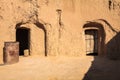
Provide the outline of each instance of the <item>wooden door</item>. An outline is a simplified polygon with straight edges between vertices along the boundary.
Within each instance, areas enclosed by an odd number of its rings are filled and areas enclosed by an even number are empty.
[[[96,54],[94,55],[98,54],[98,31],[96,30],[87,30],[86,29],[85,34],[86,48],[86,54],[94,54],[92,55]]]

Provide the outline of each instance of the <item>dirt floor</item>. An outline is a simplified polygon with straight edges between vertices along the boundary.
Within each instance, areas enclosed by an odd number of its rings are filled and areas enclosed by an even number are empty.
[[[62,57],[64,56],[56,57],[45,57],[34,56],[30,57],[20,57],[20,59],[19,63],[14,64],[10,65],[0,65],[0,80],[120,80],[120,75],[119,77],[120,69],[120,61],[118,60],[110,60],[103,57],[84,56],[80,57]]]

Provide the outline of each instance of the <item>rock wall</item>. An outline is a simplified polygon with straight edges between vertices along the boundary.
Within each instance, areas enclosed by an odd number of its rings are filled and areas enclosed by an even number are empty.
[[[0,3],[0,45],[0,63],[2,63],[4,42],[9,41],[16,41],[16,29],[19,28],[25,27],[30,29],[30,54],[33,55],[40,55],[55,56],[59,55],[74,56],[79,56],[84,55],[86,54],[85,39],[85,35],[83,27],[86,23],[91,21],[94,22],[100,23],[102,24],[105,31],[106,36],[105,37],[105,46],[117,33],[115,32],[119,32],[120,28],[119,22],[120,18],[119,11],[119,0],[68,0],[12,0],[8,1],[4,0],[1,0]],[[106,50],[107,53],[107,47],[105,50]]]

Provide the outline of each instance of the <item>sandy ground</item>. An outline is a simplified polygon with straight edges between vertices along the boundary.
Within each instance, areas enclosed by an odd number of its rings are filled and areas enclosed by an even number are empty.
[[[85,56],[79,57],[62,57],[64,56],[56,57],[45,57],[33,56],[31,57],[20,57],[20,59],[19,63],[14,64],[10,65],[0,65],[0,80],[120,80],[119,74],[120,70],[120,62],[118,59],[117,61],[111,60],[105,58],[99,57],[88,56],[84,57]]]

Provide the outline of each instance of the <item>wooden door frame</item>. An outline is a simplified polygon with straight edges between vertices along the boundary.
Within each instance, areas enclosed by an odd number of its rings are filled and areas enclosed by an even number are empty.
[[[84,33],[85,33],[85,45],[86,45],[86,55],[88,55],[89,53],[87,53],[88,51],[87,51],[87,43],[86,43],[86,31],[97,31],[97,52],[96,52],[97,54],[95,54],[95,55],[98,55],[98,53],[100,48],[99,47],[100,44],[99,44],[100,40],[99,40],[100,38],[99,38],[99,30],[98,29],[86,29]],[[96,45],[94,44],[94,46]],[[94,51],[93,53],[95,53]],[[95,39],[94,39],[95,42]],[[90,39],[91,40],[91,39]],[[91,54],[91,53],[90,53]],[[94,55],[94,54],[93,55]]]

